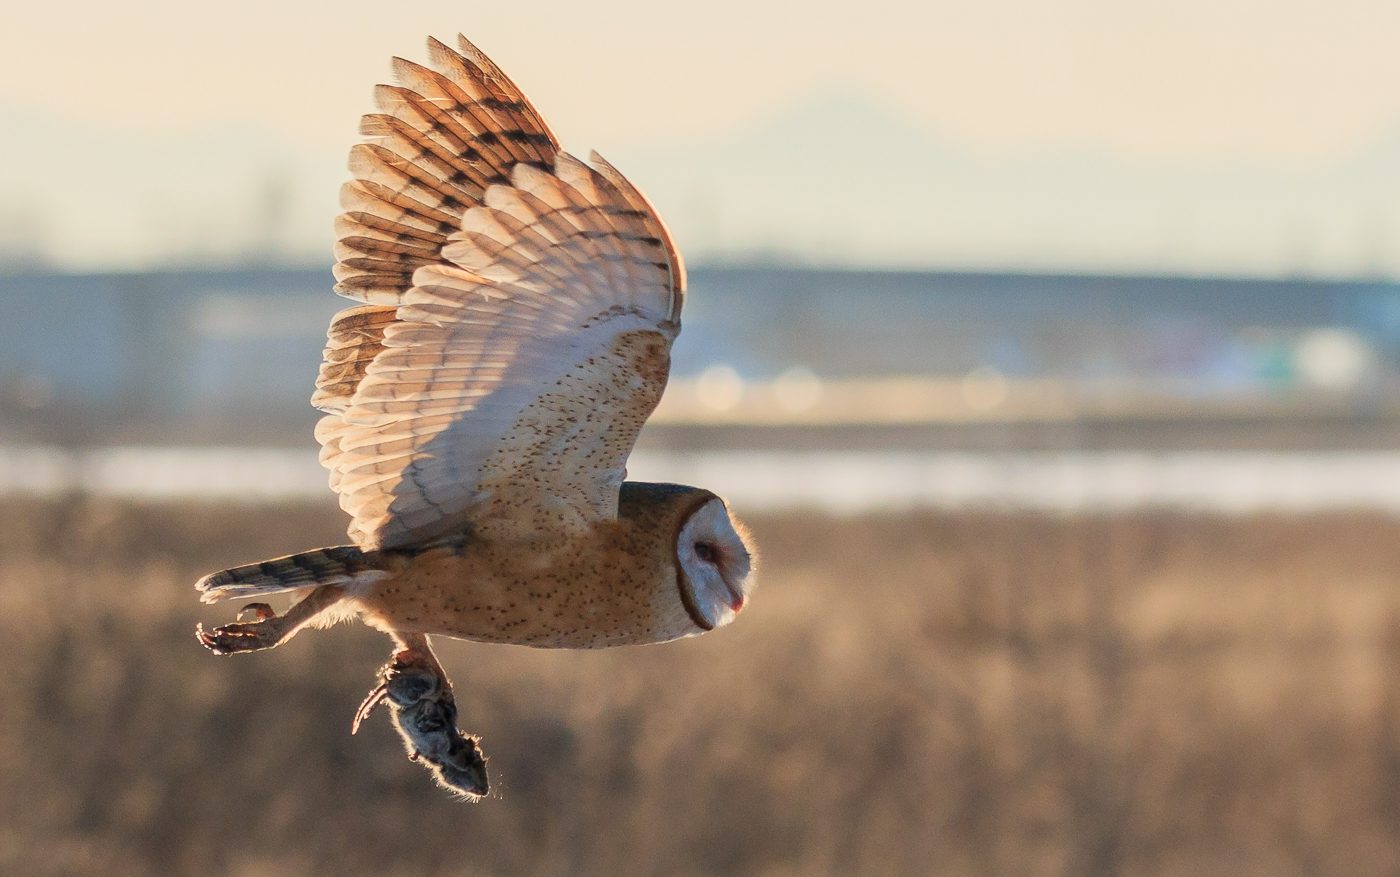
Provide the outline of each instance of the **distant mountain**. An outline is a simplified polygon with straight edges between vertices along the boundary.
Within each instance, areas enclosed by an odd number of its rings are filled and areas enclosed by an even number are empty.
[[[1400,132],[1326,168],[1299,175],[1239,162],[1146,167],[1087,152],[990,156],[960,145],[890,107],[838,85],[704,140],[661,141],[608,152],[608,157],[653,196],[695,262],[812,262],[835,265],[943,266],[1183,273],[1337,274],[1400,273]],[[133,267],[174,262],[232,264],[328,259],[338,183],[345,179],[345,146],[309,152],[232,119],[222,128],[161,133],[102,129],[12,107],[0,113],[0,262]],[[589,144],[566,144],[582,154]]]
[[[1149,168],[1090,153],[983,155],[960,147],[863,95],[838,90],[781,109],[739,131],[704,142],[666,142],[612,157],[647,189],[692,250],[724,260],[777,258],[832,263],[1155,271],[1197,273],[1355,273],[1400,271],[1400,131],[1392,141],[1311,174],[1291,174],[1238,162]]]

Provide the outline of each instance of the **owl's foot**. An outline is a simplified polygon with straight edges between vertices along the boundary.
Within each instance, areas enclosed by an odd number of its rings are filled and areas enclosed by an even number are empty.
[[[465,735],[456,727],[457,711],[450,681],[433,654],[424,636],[417,635],[405,639],[405,645],[380,672],[383,682],[370,693],[357,711],[352,727],[352,734],[380,703],[388,703],[396,728],[403,739],[411,759],[427,766],[439,784],[470,799],[486,795],[489,790],[485,758],[480,749],[477,738]]]
[[[342,599],[344,590],[337,586],[322,586],[317,588],[281,616],[277,615],[269,604],[258,602],[246,604],[237,614],[238,621],[206,631],[200,623],[196,625],[196,636],[200,643],[219,656],[273,648],[288,640],[317,616]],[[252,614],[254,620],[242,621],[247,614]]]
[[[447,678],[440,668],[435,668],[417,659],[419,655],[407,649],[395,653],[390,662],[381,668],[378,675],[382,680],[378,686],[370,691],[359,707],[352,722],[351,734],[357,734],[361,724],[370,716],[379,705],[387,701],[393,706],[405,708],[423,700],[436,697]]]
[[[217,627],[207,632],[200,623],[196,625],[196,637],[204,646],[218,656],[273,648],[288,638],[284,619],[273,614],[267,604],[253,604],[240,611],[238,617],[242,617],[245,611],[253,610],[258,618],[250,622],[238,622]],[[265,607],[267,614],[252,607]]]

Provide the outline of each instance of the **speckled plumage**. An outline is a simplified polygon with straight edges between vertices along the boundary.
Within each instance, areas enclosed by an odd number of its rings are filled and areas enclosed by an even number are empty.
[[[682,521],[698,505],[714,498],[707,490],[676,490],[673,486],[629,483],[621,517],[580,531],[543,530],[539,536],[504,539],[465,534],[413,549],[381,552],[370,560],[390,572],[363,596],[350,599],[362,607],[365,622],[388,631],[446,635],[464,639],[552,648],[586,649],[662,642],[702,632],[678,596],[677,570],[673,548]]]
[[[198,632],[201,642],[220,655],[275,647],[306,626],[355,615],[394,637],[398,649],[355,721],[387,702],[411,755],[430,765],[439,781],[469,796],[486,792],[485,763],[475,742],[456,729],[456,698],[429,645],[430,634],[551,648],[593,648],[661,642],[723,626],[737,614],[753,585],[753,550],[721,500],[701,488],[623,482],[627,457],[665,387],[685,291],[685,267],[667,229],[640,191],[594,153],[591,166],[567,154],[527,98],[476,48],[461,37],[457,51],[430,39],[431,68],[395,58],[400,85],[375,89],[379,112],[365,116],[360,129],[370,140],[352,148],[337,230],[336,292],[361,302],[333,318],[312,403],[326,414],[315,430],[331,485],[351,519],[349,544],[217,572],[197,584],[206,602],[294,591],[301,599],[281,616],[264,603],[249,604],[256,619]]]

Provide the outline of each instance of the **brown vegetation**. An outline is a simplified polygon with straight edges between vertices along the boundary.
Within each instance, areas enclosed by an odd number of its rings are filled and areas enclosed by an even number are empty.
[[[443,646],[468,728],[484,736],[498,793],[475,807],[452,802],[406,759],[382,715],[352,739],[349,718],[388,651],[384,637],[356,626],[305,634],[277,652],[220,659],[202,652],[191,633],[195,619],[222,620],[230,610],[197,606],[192,581],[213,568],[340,540],[341,520],[332,508],[143,506],[80,499],[9,504],[0,523],[0,874],[942,874],[1381,875],[1400,869],[1400,521],[1362,515],[1241,520],[1159,515],[1095,518],[919,513],[847,520],[798,513],[751,522],[765,551],[763,582],[752,606],[733,628],[681,644],[597,653],[555,653],[469,644]]]

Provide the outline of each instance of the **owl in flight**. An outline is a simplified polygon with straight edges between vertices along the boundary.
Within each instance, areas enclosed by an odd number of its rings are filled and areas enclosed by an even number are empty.
[[[334,316],[312,403],[324,412],[315,433],[355,544],[318,549],[210,574],[196,584],[204,602],[251,600],[236,623],[196,631],[202,645],[220,655],[274,648],[304,628],[354,616],[392,636],[396,650],[351,728],[386,701],[411,758],[424,763],[445,786],[472,798],[487,793],[486,765],[476,739],[459,731],[451,685],[428,643],[431,635],[550,648],[591,648],[663,642],[712,630],[734,620],[754,586],[754,553],[745,531],[718,496],[702,488],[625,481],[627,457],[666,385],[686,284],[682,257],[654,208],[626,178],[595,153],[587,164],[567,153],[527,98],[482,52],[462,37],[456,50],[430,39],[431,68],[394,58],[399,85],[380,85],[360,130],[369,140],[352,148],[337,228],[336,292],[361,303]],[[262,599],[286,591],[297,601],[280,616]]]

